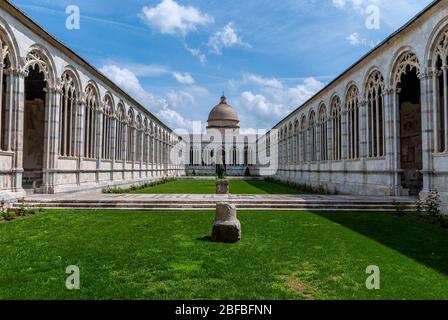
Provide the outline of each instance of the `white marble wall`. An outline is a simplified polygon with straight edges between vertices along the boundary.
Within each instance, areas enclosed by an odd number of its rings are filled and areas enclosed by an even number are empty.
[[[424,179],[421,196],[425,196],[430,190],[437,190],[442,196],[444,211],[448,211],[448,153],[435,150],[435,142],[437,135],[434,129],[434,115],[436,111],[436,99],[434,83],[434,74],[435,46],[448,29],[448,1],[439,1],[400,32],[381,45],[366,57],[360,61],[278,124],[275,128],[280,132],[279,153],[280,168],[275,175],[278,180],[321,186],[344,193],[349,193],[365,195],[378,194],[392,195],[407,194],[400,181],[400,139],[397,133],[399,127],[398,100],[399,89],[397,83],[403,57],[410,53],[418,59],[407,64],[418,69],[421,89],[421,104],[423,163],[422,175]],[[332,140],[331,133],[331,121],[328,122],[329,134],[328,142],[330,159],[326,161],[314,161],[304,160],[300,152],[292,160],[288,155],[293,149],[297,133],[291,133],[290,129],[304,117],[308,120],[313,109],[318,115],[318,107],[323,104],[327,106],[327,119],[331,119],[330,106],[334,96],[340,97],[342,104],[342,125],[343,155],[342,160],[332,160],[331,153]],[[366,90],[368,77],[374,71],[379,71],[384,79],[383,95],[385,155],[380,157],[369,157],[367,146],[367,94]],[[347,160],[347,139],[345,103],[347,91],[354,84],[359,90],[360,126],[360,158]],[[310,159],[308,154],[304,159]]]
[[[4,45],[8,46],[11,65],[7,71],[11,76],[11,99],[6,107],[11,113],[11,126],[4,134],[11,135],[11,147],[7,150],[0,151],[0,198],[9,198],[13,196],[22,196],[24,192],[22,185],[23,163],[23,124],[25,107],[24,86],[29,68],[35,66],[44,73],[46,82],[45,131],[44,145],[41,146],[44,154],[43,165],[43,184],[37,191],[47,193],[72,191],[116,185],[123,185],[143,182],[170,176],[182,175],[186,172],[180,162],[170,160],[169,152],[181,148],[178,138],[169,128],[131,97],[79,57],[26,18],[9,3],[0,2],[0,39]],[[131,109],[146,125],[141,135],[153,146],[158,145],[147,153],[147,157],[130,161],[110,160],[101,160],[102,114],[106,94],[111,98],[114,111],[120,103],[125,109],[125,115]],[[68,69],[75,75],[78,88],[76,106],[78,111],[76,120],[77,132],[75,139],[77,154],[73,156],[62,156],[59,149],[60,127],[59,119],[61,106],[61,77]],[[94,87],[99,100],[97,130],[97,157],[93,159],[85,159],[82,151],[85,142],[83,131],[84,121],[85,91],[89,84]],[[134,148],[142,149],[143,144]],[[124,141],[124,146],[128,146],[128,141]]]

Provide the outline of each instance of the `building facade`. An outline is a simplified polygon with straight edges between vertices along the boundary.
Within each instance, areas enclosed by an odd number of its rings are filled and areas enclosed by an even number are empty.
[[[194,134],[184,137],[184,142],[188,144],[189,156],[186,163],[186,171],[188,175],[216,175],[216,165],[221,164],[225,166],[227,175],[232,176],[256,175],[257,171],[256,166],[257,161],[256,152],[256,145],[257,137],[252,134],[240,134],[240,123],[238,115],[236,111],[232,106],[228,104],[226,97],[222,96],[219,104],[212,109],[209,115],[207,123],[207,128],[205,134]]]
[[[1,1],[0,9],[0,198],[5,199],[23,196],[25,192],[54,193],[142,183],[155,179],[183,174],[184,170],[180,162],[173,163],[169,154],[176,148],[180,148],[180,138],[141,105],[85,61],[46,32],[24,14],[7,1]]]
[[[273,175],[280,180],[321,186],[344,193],[367,195],[375,194],[394,195],[425,195],[434,190],[438,191],[443,201],[444,211],[448,211],[448,20],[448,1],[434,1],[430,6],[304,104],[275,126],[279,136],[279,170]]]

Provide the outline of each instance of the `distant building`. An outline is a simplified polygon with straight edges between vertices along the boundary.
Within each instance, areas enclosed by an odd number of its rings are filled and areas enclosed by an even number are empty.
[[[208,175],[212,175],[216,173],[216,164],[223,164],[226,168],[227,175],[242,176],[247,173],[254,174],[255,170],[250,170],[256,165],[256,135],[250,134],[244,135],[240,133],[240,123],[238,115],[236,111],[232,106],[228,104],[226,97],[222,96],[219,104],[213,108],[209,115],[207,130],[205,134],[193,134],[183,140],[189,144],[189,160],[186,167],[187,174]]]

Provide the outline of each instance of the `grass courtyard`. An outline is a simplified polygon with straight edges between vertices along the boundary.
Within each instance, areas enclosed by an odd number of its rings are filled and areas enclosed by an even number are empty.
[[[239,217],[243,226],[243,241],[234,245],[211,243],[209,237],[214,214],[210,212],[150,212],[82,211],[65,210],[48,212],[0,225],[0,299],[448,299],[448,231],[390,214],[283,212],[240,212]],[[79,266],[81,274],[81,289],[72,291],[65,290],[65,268],[70,265]],[[381,271],[381,290],[370,291],[365,288],[366,268],[370,265],[377,265]]]
[[[196,180],[192,179],[182,179],[173,181],[147,188],[129,192],[129,193],[148,194],[215,194],[216,189],[215,180],[206,180],[200,179]],[[264,180],[229,180],[230,190],[231,194],[248,194],[252,195],[269,194],[304,194],[306,191],[280,184]]]

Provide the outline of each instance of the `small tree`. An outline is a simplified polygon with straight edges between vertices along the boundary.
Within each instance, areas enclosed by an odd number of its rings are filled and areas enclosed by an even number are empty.
[[[218,177],[218,179],[223,179],[225,178],[226,170],[224,165],[222,164],[218,164],[216,168],[216,172]]]

